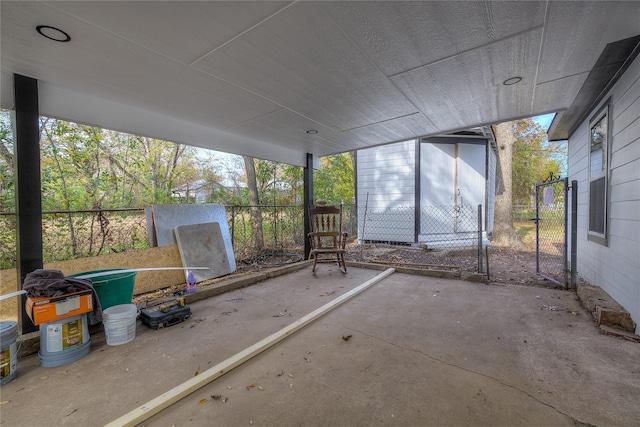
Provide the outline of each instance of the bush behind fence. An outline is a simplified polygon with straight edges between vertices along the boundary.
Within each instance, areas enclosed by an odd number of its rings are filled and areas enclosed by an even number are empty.
[[[478,217],[477,206],[425,206],[416,211],[414,207],[381,209],[363,205],[343,205],[343,230],[349,234],[349,240],[371,245],[389,244],[416,247],[418,242],[428,249],[459,248],[463,247],[474,249],[478,243]],[[147,220],[143,209],[100,210],[43,212],[43,253],[45,262],[59,261],[148,248]],[[303,253],[305,241],[304,230],[304,211],[302,205],[283,205],[279,206],[261,206],[264,247],[266,251],[275,251]],[[262,254],[255,250],[251,224],[251,206],[226,206],[227,219],[237,260],[249,260]],[[0,213],[0,269],[13,268],[16,264],[15,214]]]

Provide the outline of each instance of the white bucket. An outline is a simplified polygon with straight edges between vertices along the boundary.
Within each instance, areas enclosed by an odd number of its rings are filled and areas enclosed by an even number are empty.
[[[16,340],[18,336],[18,323],[11,321],[4,321],[0,323],[0,385],[3,385],[11,381],[16,377],[17,369],[17,357]]]
[[[135,304],[123,304],[110,307],[103,311],[103,322],[107,344],[112,346],[125,344],[131,341],[135,338],[136,324],[136,319],[140,312]]]

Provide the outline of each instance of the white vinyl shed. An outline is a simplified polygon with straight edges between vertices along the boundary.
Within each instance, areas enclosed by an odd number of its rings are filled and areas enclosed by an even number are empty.
[[[406,141],[357,151],[356,194],[358,209],[358,239],[362,241],[404,244],[426,244],[429,248],[446,247],[461,247],[477,244],[479,229],[486,244],[493,230],[494,207],[496,183],[496,147],[492,132],[489,127],[443,136]],[[481,213],[480,226],[478,220],[478,205]]]

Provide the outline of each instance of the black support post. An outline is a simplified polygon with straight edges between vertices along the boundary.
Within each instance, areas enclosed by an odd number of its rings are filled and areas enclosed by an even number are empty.
[[[305,251],[304,255],[305,259],[309,258],[311,247],[307,236],[311,231],[311,227],[309,215],[309,206],[311,206],[313,202],[313,155],[307,152],[306,161],[306,165],[304,169],[303,179],[304,191],[303,201],[304,205],[303,207],[304,213],[304,233]]]
[[[17,240],[17,274],[21,288],[27,274],[43,267],[43,252],[40,159],[38,89],[36,79],[14,74],[15,125],[14,138],[15,169]],[[26,297],[22,294],[22,308],[19,312],[22,334],[38,330],[24,311],[24,304]]]
[[[482,206],[480,203],[477,207],[477,214],[478,230],[477,234],[478,244],[478,273],[483,274],[483,259],[482,244],[483,246],[482,231],[483,218],[482,211]]]
[[[570,265],[571,266],[570,273],[570,285],[572,289],[576,289],[577,285],[577,225],[578,211],[577,213],[578,196],[577,192],[578,188],[578,180],[572,180],[571,185],[571,242]]]

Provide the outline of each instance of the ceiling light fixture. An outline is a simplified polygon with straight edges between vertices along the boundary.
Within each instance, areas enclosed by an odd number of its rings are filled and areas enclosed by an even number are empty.
[[[313,130],[307,130],[306,133],[309,134],[317,134],[318,132],[319,131],[315,130],[311,129]]]
[[[508,79],[503,82],[503,85],[513,85],[518,83],[522,81],[522,77],[517,76]]]
[[[72,38],[64,31],[54,27],[46,25],[40,25],[35,28],[39,34],[51,40],[59,42],[69,42]]]

